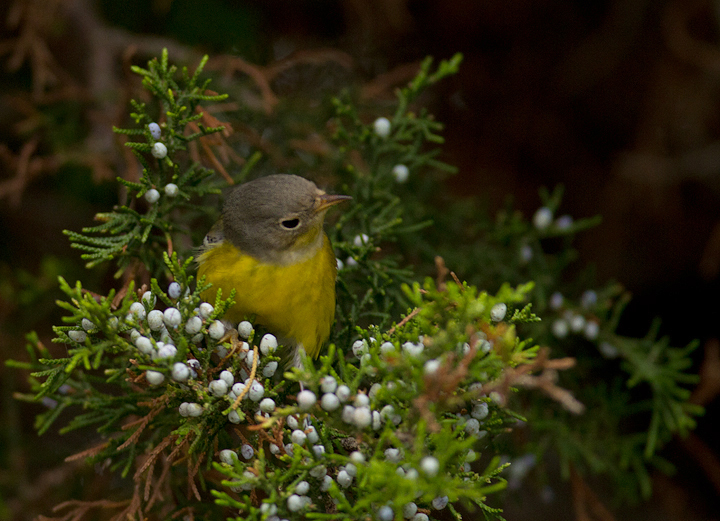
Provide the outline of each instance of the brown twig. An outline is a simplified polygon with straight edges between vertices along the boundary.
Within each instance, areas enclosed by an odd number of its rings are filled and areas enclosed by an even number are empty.
[[[570,469],[573,501],[576,517],[576,521],[615,521],[614,516],[604,505],[575,469],[572,465]]]
[[[280,448],[284,453],[283,432],[282,427],[284,423],[284,418],[282,418],[278,421],[273,423],[273,425],[269,428],[273,435],[268,434],[268,427],[261,424],[251,426],[247,429],[257,433],[260,439],[259,444],[263,441],[274,444]],[[237,428],[234,430],[242,437],[243,437]]]
[[[156,501],[163,499],[162,492],[162,486],[165,484],[169,485],[168,478],[170,470],[172,466],[172,460],[168,457],[163,459],[163,468],[159,477],[158,478],[153,492],[149,499],[146,496],[146,508],[150,508],[154,505]]]
[[[715,489],[718,494],[720,494],[720,459],[708,445],[698,436],[693,433],[688,433],[685,437],[679,438],[681,443],[684,448],[692,457],[703,470],[708,479]]]
[[[199,467],[203,459],[204,459],[205,453],[200,453],[194,465],[191,468],[191,461],[189,458],[187,463],[188,473],[188,499],[191,499],[192,495],[200,502],[201,498],[199,491],[195,482],[195,477],[198,473]]]
[[[240,427],[234,425],[233,430],[235,433],[240,439],[243,444],[249,444],[249,442],[247,438],[242,431]]]
[[[371,81],[365,84],[361,89],[360,97],[364,100],[373,99],[377,98],[387,93],[394,96],[393,88],[398,85],[407,83],[416,76],[420,68],[420,61],[400,65],[389,71],[376,77]]]
[[[456,272],[450,271],[450,274],[454,281],[458,286],[462,291],[463,289],[463,285],[455,273]]]
[[[700,381],[696,388],[694,389],[689,402],[704,406],[714,400],[720,393],[720,341],[717,339],[711,339],[706,342],[704,357],[699,371]]]
[[[511,387],[516,386],[540,390],[562,405],[565,409],[575,414],[580,414],[584,412],[585,406],[573,396],[571,392],[556,385],[557,377],[557,371],[572,368],[575,364],[575,359],[570,357],[552,360],[548,358],[549,350],[544,347],[532,363],[522,365],[516,368],[507,367],[500,378],[482,386],[484,395],[494,391],[498,392],[503,400],[508,396]],[[541,374],[536,376],[529,373],[540,370]]]
[[[271,114],[274,108],[279,101],[273,92],[269,81],[266,77],[262,67],[252,64],[238,57],[226,55],[208,60],[206,67],[207,70],[222,70],[226,76],[230,77],[237,71],[245,74],[251,78],[258,88],[261,95],[263,108],[267,114]]]
[[[446,285],[445,280],[450,271],[446,266],[444,260],[441,256],[435,256],[434,260],[437,272],[436,283],[437,287],[439,291],[446,291]]]
[[[421,308],[415,308],[405,317],[397,324],[395,326],[391,327],[389,331],[388,330],[388,335],[392,335],[397,329],[402,327],[415,317],[421,310]]]
[[[256,345],[253,350],[254,354],[253,359],[252,369],[244,389],[237,397],[231,406],[234,411],[239,407],[240,402],[249,391],[252,385],[255,380],[255,376],[257,368],[258,360],[258,346]]]
[[[190,438],[192,435],[191,433],[184,437],[182,442],[174,448],[172,452],[169,454],[168,459],[169,461],[173,461],[176,457],[183,449],[187,445],[190,443]],[[177,460],[182,462],[182,459]]]
[[[227,333],[218,341],[218,345],[224,343],[229,340],[231,344],[231,348],[225,356],[221,359],[219,364],[213,368],[209,369],[208,373],[213,374],[222,371],[224,367],[226,367],[228,361],[234,357],[237,352],[241,349],[245,342],[238,340],[238,331],[231,327]]]
[[[321,65],[330,62],[334,62],[347,69],[353,68],[353,60],[351,56],[345,52],[330,48],[323,49],[305,50],[299,50],[293,53],[289,56],[273,63],[264,69],[264,77],[270,82],[274,80],[278,75],[287,70],[301,64]]]
[[[94,456],[98,454],[102,451],[109,446],[109,441],[101,444],[72,455],[65,458],[64,462],[70,462],[79,460]]]
[[[144,519],[142,508],[142,502],[138,484],[135,485],[133,495],[127,508],[113,517],[112,517],[110,521],[124,521],[132,519]]]
[[[67,508],[71,508],[70,512],[59,518],[50,518],[42,515],[38,517],[39,521],[53,521],[80,520],[90,510],[94,508],[112,509],[122,507],[129,504],[129,500],[117,501],[112,501],[104,500],[90,501],[72,500],[61,503],[57,505],[53,508],[53,512],[58,512]]]
[[[128,291],[131,283],[134,282],[137,284],[138,298],[141,298],[142,294],[146,291],[150,282],[150,274],[145,265],[135,258],[122,274],[123,285],[113,299],[111,306],[113,310],[117,309]]]
[[[133,477],[134,481],[138,481],[140,477],[147,469],[154,465],[154,463],[163,450],[171,444],[177,439],[177,436],[172,435],[168,435],[156,446],[153,449],[149,454],[145,462],[138,467]]]
[[[223,126],[224,130],[220,133],[209,134],[201,137],[198,142],[204,153],[212,165],[226,180],[230,185],[235,183],[225,168],[222,162],[216,157],[214,147],[216,147],[218,153],[222,155],[225,162],[229,162],[231,158],[239,164],[244,164],[245,160],[234,152],[224,139],[233,134],[232,126],[227,122],[222,122],[209,113],[202,106],[196,106],[195,112],[202,115],[203,124],[207,127],[216,127]],[[201,131],[198,122],[192,122],[188,124],[188,133],[197,133]],[[193,148],[193,159],[199,162],[197,155],[196,148]]]
[[[194,507],[188,506],[174,513],[171,517],[171,519],[175,519],[183,515],[183,521],[194,521]]]
[[[39,144],[39,137],[35,136],[21,146],[20,152],[16,155],[4,144],[0,144],[0,158],[5,164],[8,171],[14,171],[14,176],[9,179],[0,182],[0,199],[7,198],[12,206],[19,205],[22,195],[32,179],[44,172],[53,172],[58,169],[59,161],[56,156],[44,157],[32,157]]]
[[[413,400],[413,404],[427,424],[430,431],[437,431],[440,427],[435,418],[435,414],[430,409],[429,405],[457,400],[456,392],[459,384],[467,375],[469,366],[477,352],[476,348],[477,340],[471,343],[470,348],[458,365],[454,366],[455,357],[453,353],[449,353],[442,364],[434,374],[424,376],[425,389],[424,393]]]
[[[149,498],[152,484],[152,479],[155,469],[155,465],[157,462],[157,458],[149,458],[150,462],[149,467],[146,467],[147,471],[146,474],[144,491],[143,498],[146,502]],[[164,445],[162,448],[164,449]]]
[[[135,443],[152,419],[159,414],[167,403],[169,399],[169,395],[163,395],[149,402],[142,402],[137,405],[148,405],[152,407],[149,413],[144,417],[134,422],[123,425],[122,430],[127,430],[137,425],[139,426],[126,441],[117,448],[118,452],[129,446],[130,444]]]

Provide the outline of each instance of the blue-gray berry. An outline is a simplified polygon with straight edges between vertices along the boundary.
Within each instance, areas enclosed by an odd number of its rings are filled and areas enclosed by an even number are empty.
[[[161,129],[160,127],[157,123],[153,122],[149,124],[148,123],[148,128],[151,135],[153,139],[157,140],[160,138],[161,134]]]
[[[168,287],[168,296],[173,299],[178,299],[181,293],[181,287],[179,283],[175,282],[171,282]]]

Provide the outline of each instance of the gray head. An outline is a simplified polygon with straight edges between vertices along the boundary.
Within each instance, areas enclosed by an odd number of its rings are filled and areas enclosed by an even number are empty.
[[[243,252],[263,261],[278,264],[286,264],[295,262],[315,251],[322,243],[322,226],[325,214],[329,207],[350,198],[346,196],[329,195],[321,190],[312,182],[298,176],[281,174],[264,177],[239,185],[231,190],[224,203],[222,219],[225,238]]]

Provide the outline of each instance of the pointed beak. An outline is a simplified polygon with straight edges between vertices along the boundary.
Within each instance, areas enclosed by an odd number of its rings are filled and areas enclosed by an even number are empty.
[[[317,196],[315,201],[315,205],[314,212],[319,213],[335,205],[347,200],[351,200],[353,198],[351,196],[341,195],[333,195],[322,193]]]

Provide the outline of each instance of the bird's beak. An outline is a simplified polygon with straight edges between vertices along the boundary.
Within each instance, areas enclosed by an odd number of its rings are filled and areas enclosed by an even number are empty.
[[[319,213],[335,205],[347,200],[351,200],[353,198],[351,196],[341,195],[334,195],[322,193],[316,197],[315,204],[314,212]]]

